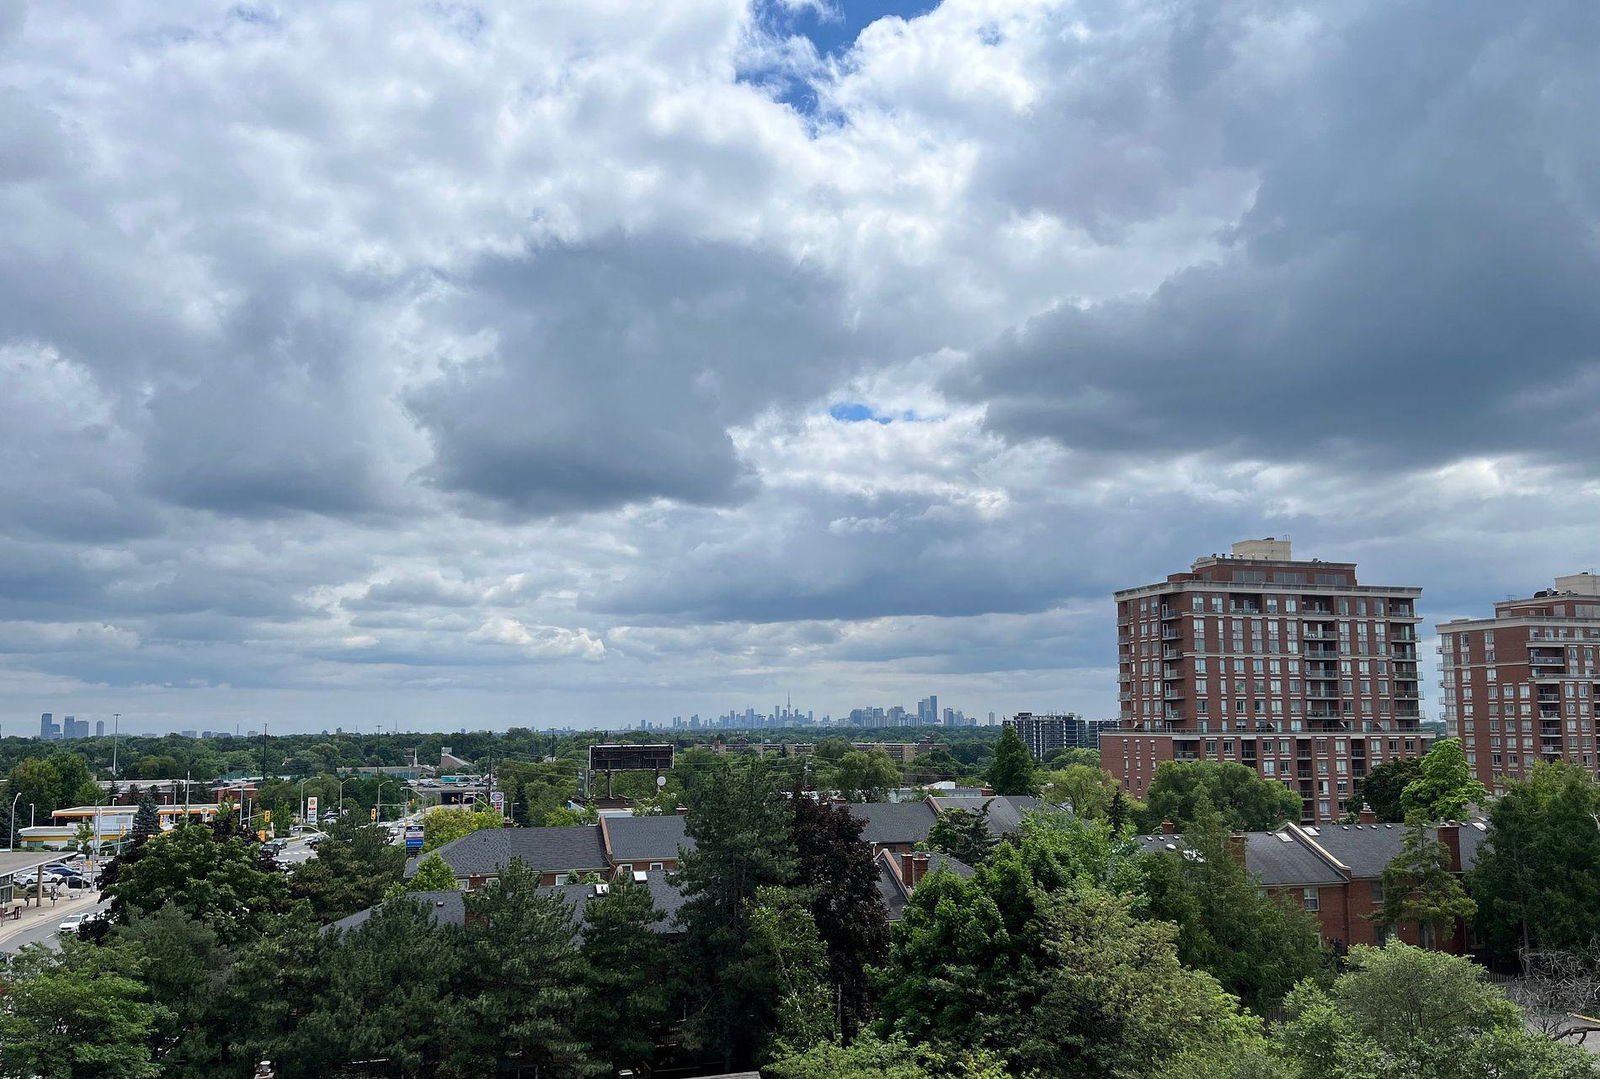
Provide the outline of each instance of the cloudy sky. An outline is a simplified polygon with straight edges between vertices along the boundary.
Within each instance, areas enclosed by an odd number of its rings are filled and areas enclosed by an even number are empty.
[[[268,723],[272,729],[614,724],[795,700],[819,713],[938,696],[970,712],[1057,708],[1115,714],[1111,589],[1148,582],[1245,536],[1292,534],[1301,555],[1358,561],[1367,580],[1423,586],[1429,620],[1460,616],[1600,561],[1600,127],[1600,7],[1591,0],[1197,0],[765,0],[245,3],[0,1],[0,727],[36,731],[39,711],[125,717],[134,729]]]

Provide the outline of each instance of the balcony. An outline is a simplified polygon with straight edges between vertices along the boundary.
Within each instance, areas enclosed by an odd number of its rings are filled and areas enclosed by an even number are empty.
[[[1327,641],[1336,641],[1338,637],[1336,632],[1306,630],[1301,633],[1302,639],[1310,641],[1320,640]]]
[[[1164,647],[1162,653],[1162,660],[1168,660],[1181,659],[1184,654],[1181,649],[1173,647]]]
[[[1337,647],[1329,645],[1308,644],[1302,648],[1302,655],[1308,659],[1329,658],[1335,658],[1340,654]]]
[[[1391,641],[1404,642],[1415,642],[1419,639],[1412,626],[1406,625],[1394,629],[1389,635]]]
[[[1168,665],[1163,667],[1162,672],[1162,679],[1169,680],[1180,679],[1184,676],[1181,669],[1174,666]]]
[[[1177,700],[1182,700],[1186,695],[1184,691],[1181,687],[1168,686],[1163,693],[1163,698],[1168,701]]]
[[[1177,640],[1181,639],[1181,631],[1175,627],[1164,627],[1161,636],[1161,640]]]

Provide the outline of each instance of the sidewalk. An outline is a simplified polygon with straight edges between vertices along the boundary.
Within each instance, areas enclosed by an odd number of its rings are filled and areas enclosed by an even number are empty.
[[[22,911],[21,919],[13,919],[9,908],[4,918],[0,920],[0,944],[14,936],[43,924],[54,925],[69,914],[94,907],[99,902],[100,892],[96,886],[84,889],[63,889],[58,899],[53,903],[47,894],[42,906],[30,905]]]

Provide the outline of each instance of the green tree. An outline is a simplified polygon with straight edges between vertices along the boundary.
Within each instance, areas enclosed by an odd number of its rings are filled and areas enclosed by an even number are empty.
[[[15,797],[24,825],[30,820],[49,820],[49,815],[62,806],[68,794],[63,788],[60,775],[51,762],[43,758],[31,757],[20,761],[11,768],[6,787],[8,805]]]
[[[213,928],[188,916],[171,904],[149,914],[139,914],[111,934],[106,948],[133,948],[143,959],[139,978],[151,998],[161,1003],[166,1013],[153,1025],[148,1042],[152,1059],[159,1063],[163,1079],[206,1079],[217,1074],[228,1058],[228,1035],[232,1018],[222,998],[232,963],[231,953],[219,944]]]
[[[1044,772],[1040,777],[1040,795],[1046,802],[1068,806],[1075,815],[1091,819],[1105,816],[1118,790],[1117,782],[1110,772],[1083,764],[1070,763],[1058,770]]]
[[[864,751],[852,749],[844,754],[833,767],[829,784],[847,799],[874,802],[883,801],[887,791],[900,785],[902,778],[899,768],[883,749]]]
[[[1417,923],[1420,940],[1426,942],[1430,934],[1436,939],[1448,939],[1457,920],[1466,921],[1476,912],[1476,904],[1466,893],[1451,865],[1451,856],[1444,844],[1428,836],[1425,817],[1416,813],[1410,821],[1399,853],[1388,864],[1382,873],[1383,904],[1371,917],[1382,925],[1393,926],[1408,922]]]
[[[620,877],[605,894],[593,898],[585,905],[581,949],[587,1005],[578,1012],[576,1031],[597,1058],[606,1062],[614,1073],[630,1067],[637,1074],[646,1074],[667,1034],[673,1002],[669,975],[671,960],[668,944],[656,928],[664,917],[654,905],[649,888]]]
[[[587,1074],[595,1065],[577,1031],[578,1017],[589,1005],[572,910],[559,895],[538,893],[538,874],[514,858],[489,885],[465,896],[468,919],[464,932],[466,969],[481,973],[454,1001],[449,1066],[458,1074],[507,1073],[516,1067],[552,1079]]]
[[[1407,815],[1420,814],[1428,821],[1458,820],[1463,816],[1469,804],[1481,802],[1487,795],[1486,787],[1474,777],[1465,757],[1459,739],[1447,738],[1435,742],[1420,762],[1419,775],[1403,789],[1401,801]]]
[[[1524,1030],[1522,1012],[1484,979],[1484,970],[1464,958],[1393,943],[1382,949],[1358,946],[1350,950],[1350,971],[1337,979],[1331,992],[1309,981],[1296,988],[1287,1001],[1289,1018],[1279,1033],[1281,1046],[1305,1079],[1522,1079],[1594,1079],[1593,1061],[1579,1048],[1558,1046]]]
[[[1149,834],[1160,830],[1163,820],[1170,820],[1183,832],[1194,824],[1200,804],[1209,804],[1221,815],[1224,825],[1231,830],[1269,830],[1285,820],[1298,819],[1302,808],[1300,797],[1281,783],[1259,777],[1254,770],[1233,761],[1166,761],[1159,764],[1147,793],[1145,809],[1136,816],[1139,828]]]
[[[290,1035],[290,1055],[344,1066],[357,1061],[385,1060],[402,1076],[439,1074],[444,1060],[458,1049],[462,1032],[453,1020],[468,980],[460,930],[435,924],[430,907],[403,898],[384,903],[359,925],[338,938],[333,948],[324,953],[323,987],[302,1027]],[[303,1074],[342,1074],[342,1068]],[[483,1023],[494,1022],[486,1013]]]
[[[165,1008],[151,1001],[141,980],[143,957],[136,948],[101,948],[79,940],[65,939],[58,956],[39,944],[24,948],[0,974],[0,1074],[11,1079],[151,1079],[162,1074],[161,1066],[152,1060],[149,1043],[155,1028],[169,1017]]]
[[[1600,787],[1587,769],[1565,763],[1540,763],[1527,779],[1511,783],[1509,791],[1488,806],[1489,827],[1467,878],[1467,890],[1479,907],[1473,924],[1489,953],[1505,961],[1513,960],[1522,949],[1580,951],[1600,936],[1600,911],[1593,898],[1600,893]]]
[[[1406,813],[1401,799],[1405,788],[1420,776],[1421,757],[1393,757],[1371,768],[1356,786],[1356,793],[1344,804],[1348,810],[1359,813],[1365,805],[1371,808],[1378,821],[1394,823],[1404,822]]]
[[[913,1044],[902,1039],[885,1040],[866,1034],[850,1043],[822,1042],[804,1051],[777,1059],[764,1066],[762,1074],[774,1079],[1010,1079],[1003,1062],[992,1054],[979,1051],[951,1055],[926,1045]]]
[[[769,761],[757,760],[735,764],[720,759],[685,785],[688,812],[684,831],[697,845],[680,860],[679,881],[685,902],[679,917],[685,929],[684,952],[687,983],[695,993],[688,1034],[700,1045],[720,1052],[728,1069],[749,1066],[770,1032],[769,997],[750,994],[735,968],[743,956],[749,933],[751,902],[760,888],[791,883],[797,867],[791,832],[791,806],[778,792]]]
[[[926,844],[932,850],[943,853],[974,867],[983,862],[997,842],[988,825],[988,801],[980,811],[952,808],[941,810],[930,829]]]
[[[121,856],[108,866],[101,886],[111,899],[107,914],[107,924],[124,924],[137,914],[152,914],[170,903],[189,917],[210,927],[224,946],[232,946],[266,931],[275,916],[288,912],[291,901],[285,877],[265,864],[257,844],[236,836],[219,839],[211,828],[196,824],[182,824]]]
[[[731,976],[742,985],[748,999],[764,1001],[771,1012],[772,1040],[760,1050],[763,1055],[783,1056],[837,1036],[826,949],[817,932],[815,921],[798,894],[787,888],[770,886],[758,889],[747,908],[748,930],[741,959]]]
[[[491,808],[473,809],[462,807],[443,807],[430,810],[424,815],[424,852],[432,851],[445,844],[477,831],[503,827],[504,821],[502,815]]]
[[[1128,900],[1084,884],[1049,893],[1036,887],[1023,869],[1024,853],[1006,846],[970,881],[945,873],[932,873],[910,897],[903,920],[894,928],[891,965],[882,977],[884,1028],[913,1042],[956,1048],[984,1048],[1002,1055],[1012,1068],[1053,1076],[1153,1079],[1184,1055],[1225,1052],[1250,1041],[1254,1027],[1210,976],[1183,968],[1172,945],[1176,930],[1167,923],[1135,919]]]
[[[1297,983],[1324,970],[1327,965],[1316,918],[1301,907],[1277,896],[1269,896],[1244,866],[1242,849],[1236,850],[1216,811],[1202,804],[1197,820],[1184,837],[1183,850],[1150,854],[1144,882],[1148,916],[1177,925],[1177,956],[1186,966],[1210,973],[1226,989],[1259,1013],[1278,1006]]]
[[[879,888],[878,868],[870,845],[861,840],[865,823],[843,806],[808,798],[796,787],[791,799],[792,817],[791,835],[797,859],[796,880],[803,882],[806,901],[818,934],[826,948],[830,983],[843,1036],[852,1038],[868,1011],[869,979],[866,968],[881,964],[887,955],[889,932],[887,914]]]
[[[1014,728],[1005,727],[995,747],[994,757],[987,771],[987,777],[990,787],[999,795],[1032,795],[1037,793],[1034,759]]]
[[[405,890],[410,892],[455,890],[458,886],[458,881],[452,868],[435,852],[424,856],[418,863],[416,872],[405,884]]]
[[[400,882],[405,862],[405,849],[389,841],[387,830],[351,812],[332,824],[316,848],[316,856],[298,867],[290,879],[290,890],[295,898],[307,900],[319,922],[327,924],[379,903],[390,887]]]
[[[139,797],[132,827],[131,838],[132,843],[137,846],[160,832],[160,825],[158,809],[155,800],[146,790]]]

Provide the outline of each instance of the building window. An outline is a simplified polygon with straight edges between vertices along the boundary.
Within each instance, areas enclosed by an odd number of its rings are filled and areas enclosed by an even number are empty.
[[[653,862],[649,864],[649,869],[652,871],[661,871],[664,867],[663,863],[659,862]]]
[[[1312,912],[1318,911],[1320,902],[1318,889],[1309,887],[1302,890],[1303,906],[1305,910]]]

